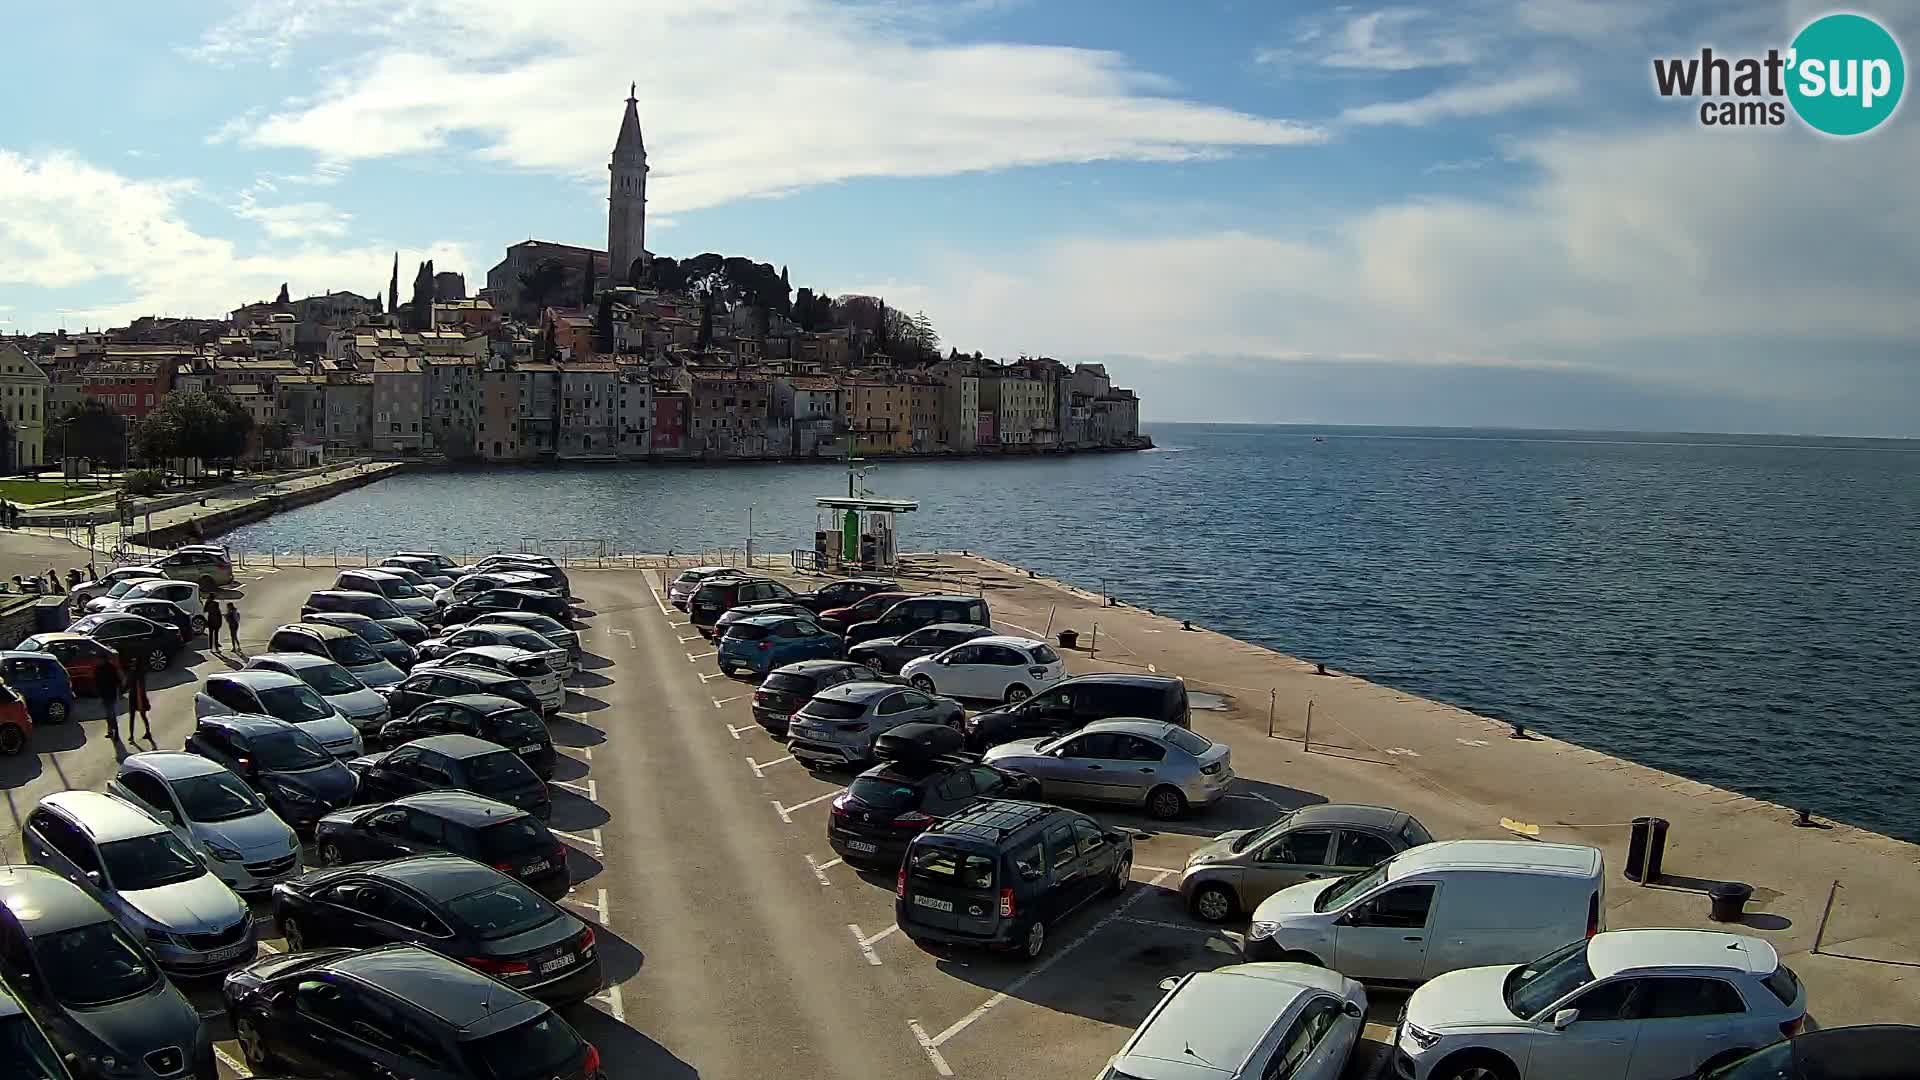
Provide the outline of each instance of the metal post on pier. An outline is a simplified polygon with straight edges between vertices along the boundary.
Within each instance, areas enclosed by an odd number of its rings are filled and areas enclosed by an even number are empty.
[[[1268,738],[1273,738],[1276,712],[1277,690],[1270,688],[1269,714],[1267,731],[1266,733]]]
[[[1305,732],[1303,740],[1303,752],[1310,752],[1311,736],[1311,728],[1314,704],[1313,699],[1310,698],[1307,704],[1305,727]]]
[[[1049,610],[1049,614],[1045,630],[1043,632],[1042,637],[1046,638],[1051,636],[1051,628],[1054,622],[1057,605],[1052,605]]]
[[[1096,620],[1092,626],[1088,651],[1089,660],[1094,657],[1097,647],[1098,624]]]
[[[1841,883],[1836,879],[1832,881],[1822,914],[1816,929],[1816,935],[1810,950],[1811,954],[1819,954],[1825,928],[1834,904],[1837,891]]]

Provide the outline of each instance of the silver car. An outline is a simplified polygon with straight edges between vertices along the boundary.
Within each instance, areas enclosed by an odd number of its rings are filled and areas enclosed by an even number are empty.
[[[456,650],[439,659],[416,664],[413,674],[445,667],[476,667],[509,675],[524,680],[545,712],[554,712],[564,703],[566,696],[564,681],[542,654],[511,646],[497,645],[481,645]]]
[[[873,761],[873,739],[905,723],[923,722],[959,727],[965,712],[957,702],[894,683],[861,681],[841,683],[819,692],[791,717],[788,728],[790,754],[808,768],[849,765]]]
[[[1179,888],[1194,914],[1208,921],[1221,921],[1249,912],[1273,893],[1307,880],[1336,878],[1363,871],[1410,847],[1432,842],[1431,834],[1412,815],[1388,808],[1349,804],[1319,804],[1292,811],[1265,828],[1225,832],[1189,856]]]
[[[1136,719],[1114,719],[1095,722],[1066,735],[1010,742],[989,749],[982,758],[987,763],[1037,777],[1047,799],[1108,802],[1141,806],[1153,817],[1165,820],[1181,817],[1193,808],[1210,805],[1226,794],[1235,777],[1231,767],[1230,748],[1191,731],[1165,722]]]
[[[296,677],[317,693],[362,734],[379,729],[389,717],[388,702],[382,694],[368,686],[344,666],[330,659],[303,652],[259,654],[249,658],[243,670],[261,670],[279,672]]]
[[[418,651],[422,659],[433,660],[445,657],[469,648],[489,645],[509,647],[541,656],[563,681],[574,673],[576,664],[571,651],[529,628],[501,623],[492,624],[470,623],[447,629],[444,636],[428,639],[420,644]]]
[[[347,717],[298,677],[276,671],[243,670],[209,674],[195,698],[195,718],[228,714],[259,714],[296,724],[337,759],[355,758],[364,752],[362,736]]]
[[[122,761],[115,778],[107,783],[108,791],[149,813],[189,846],[204,856],[209,869],[231,888],[243,894],[266,892],[276,882],[303,872],[301,847],[295,834],[240,777],[218,763],[195,754],[176,751],[156,751],[130,755]]]
[[[1255,963],[1230,966],[1168,979],[1161,984],[1167,993],[1100,1075],[1102,1080],[1142,1077],[1200,1076],[1282,1078],[1289,1080],[1339,1080],[1365,1023],[1369,999],[1360,983],[1328,969],[1293,963]]]
[[[118,567],[95,580],[88,581],[71,589],[71,605],[77,610],[84,610],[87,602],[104,595],[123,582],[135,582],[167,577],[163,569],[149,565]]]
[[[129,932],[140,935],[162,969],[172,975],[187,977],[220,973],[254,957],[256,945],[254,926],[247,904],[161,823],[131,803],[101,792],[69,790],[49,795],[28,815],[22,837],[29,861],[60,874],[97,898]]]
[[[727,574],[738,574],[742,572],[738,568],[722,566],[703,566],[686,569],[668,585],[668,601],[672,606],[685,610],[692,593],[708,580]]]

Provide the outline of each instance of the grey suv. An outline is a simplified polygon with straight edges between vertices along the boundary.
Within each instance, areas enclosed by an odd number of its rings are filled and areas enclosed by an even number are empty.
[[[790,719],[788,729],[790,754],[808,768],[862,764],[874,761],[874,738],[901,725],[909,723],[932,723],[957,728],[965,712],[957,702],[894,683],[876,682],[847,682],[820,691]]]
[[[878,638],[904,635],[922,627],[940,623],[946,623],[991,626],[990,610],[984,598],[975,596],[930,594],[900,600],[887,609],[878,619],[850,626],[844,638],[849,647]]]

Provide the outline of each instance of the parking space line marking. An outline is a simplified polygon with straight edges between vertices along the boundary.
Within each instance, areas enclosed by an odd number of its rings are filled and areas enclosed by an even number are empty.
[[[919,1020],[908,1020],[908,1025],[916,1040],[928,1057],[937,1074],[943,1077],[950,1077],[954,1075],[952,1070],[941,1055],[935,1042],[929,1038]]]
[[[740,740],[740,732],[756,729],[757,725],[746,725],[737,728],[727,723],[726,727],[732,737],[736,740]]]
[[[825,872],[830,867],[840,864],[842,860],[838,858],[824,864],[818,863],[810,853],[804,857],[819,882],[823,887],[830,886],[831,883]]]
[[[590,801],[597,803],[597,782],[589,777],[585,782],[584,788],[581,784],[573,782],[557,780],[549,782],[555,785],[566,788],[586,798]]]
[[[1219,933],[1223,936],[1237,936],[1231,931],[1222,930],[1217,927],[1194,924],[1186,924],[1160,920],[1146,919],[1129,916],[1120,921],[1132,924],[1172,930],[1199,933],[1209,936]]]
[[[720,699],[712,699],[716,708],[722,708],[725,704],[742,699],[748,695],[734,695],[729,697]]]
[[[847,926],[858,947],[865,957],[868,963],[873,966],[882,966],[882,961],[872,948],[870,943],[859,926],[851,923]]]
[[[1014,624],[1003,619],[999,621],[1001,625],[1004,625],[1023,632],[1029,637],[1039,639],[1044,637],[1038,632],[1031,629]]]
[[[702,640],[700,635],[697,634],[693,636],[680,636],[676,635],[679,642],[683,644],[700,640]]]
[[[262,941],[255,942],[259,948],[271,953],[280,953],[282,950],[272,944]]]
[[[197,1015],[202,1022],[216,1019],[225,1015],[225,1009],[212,1009],[204,1011],[198,1011]]]
[[[716,655],[715,651],[708,651],[697,654],[687,652],[686,656],[689,663],[696,663],[701,659],[711,657]]]
[[[607,1003],[611,1016],[619,1023],[625,1024],[623,1002],[620,989],[617,984],[610,984],[604,992],[592,999],[598,1001],[603,1000]]]
[[[769,768],[778,764],[794,760],[790,754],[768,762],[757,762],[753,757],[747,757],[746,760],[756,777],[764,777],[764,769]],[[784,810],[781,816],[785,817]],[[776,808],[780,804],[776,803]]]
[[[670,621],[669,624],[670,628],[678,629],[687,627],[687,626],[691,625],[690,622],[683,622],[675,623]]]
[[[719,672],[712,672],[710,673],[700,673],[699,676],[703,683],[709,682],[715,679],[725,677],[725,673]],[[711,652],[703,655],[713,655]]]
[[[1136,863],[1132,868],[1136,871],[1149,871],[1161,874],[1169,875],[1183,873],[1179,870]]]
[[[792,806],[784,806],[775,800],[774,805],[782,820],[791,823],[791,813],[815,804],[823,800],[840,794],[842,789],[836,789]],[[793,760],[789,757],[780,760]],[[756,768],[756,774],[761,775],[758,770]],[[767,765],[777,764],[776,761]]]
[[[891,924],[884,930],[863,940],[863,945],[870,946],[898,931],[898,923]]]
[[[579,747],[566,747],[555,745],[555,750],[574,757],[578,760],[591,762],[591,748]]]
[[[597,917],[599,924],[603,927],[607,927],[609,919],[607,909],[607,894],[605,888],[597,889],[596,903],[590,904],[571,895],[562,898],[562,901],[593,912]]]
[[[555,829],[548,829],[552,834],[584,846],[590,846],[600,853],[604,853],[604,846],[601,839],[601,830],[597,827],[591,830],[591,836],[584,836]]]
[[[632,631],[619,628],[608,628],[607,632],[612,635],[616,635],[625,639],[627,646],[630,650],[637,649],[636,641]]]
[[[643,572],[643,579],[646,583],[650,593],[655,600],[656,604],[664,617],[671,620],[672,616],[655,586],[655,575],[653,571],[649,570]]]
[[[215,1047],[214,1051],[216,1058],[239,1078],[249,1078],[253,1075],[243,1063],[222,1049]]]

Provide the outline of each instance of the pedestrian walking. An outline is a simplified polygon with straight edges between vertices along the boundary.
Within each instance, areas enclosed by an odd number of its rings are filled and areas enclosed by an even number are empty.
[[[203,611],[203,616],[205,621],[211,649],[217,653],[219,649],[219,640],[222,615],[218,601],[209,595],[206,599]]]
[[[235,602],[229,601],[226,608],[226,618],[231,646],[238,654],[241,650],[238,635],[240,616]]]
[[[118,742],[120,738],[117,721],[117,708],[121,687],[121,678],[118,663],[109,663],[98,668],[95,677],[97,691],[104,708],[109,737]]]
[[[145,737],[151,742],[153,738],[150,720],[150,698],[147,683],[150,667],[149,652],[143,650],[135,652],[131,662],[128,682],[129,736],[133,734],[133,723],[136,718],[142,723]]]

